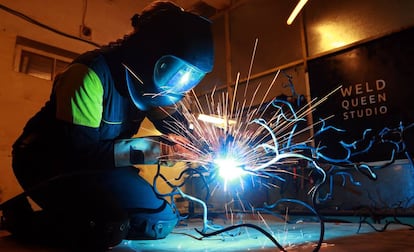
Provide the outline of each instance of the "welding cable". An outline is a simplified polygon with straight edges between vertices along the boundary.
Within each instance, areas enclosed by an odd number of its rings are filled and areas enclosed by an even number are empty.
[[[319,214],[314,208],[302,201],[294,199],[290,199],[284,198],[282,199],[281,199],[271,205],[265,205],[266,208],[271,209],[275,208],[281,203],[295,203],[303,206],[309,210],[318,218],[320,225],[320,234],[319,239],[317,245],[313,251],[315,252],[319,251],[323,242],[325,230],[325,226],[324,222],[322,218]]]
[[[357,232],[358,234],[360,230],[363,223],[369,225],[374,231],[378,232],[382,232],[386,231],[389,225],[393,224],[397,224],[406,226],[410,227],[410,230],[414,230],[414,226],[410,224],[401,222],[401,221],[397,219],[398,218],[394,216],[394,221],[386,221],[386,222],[383,227],[379,228],[376,227],[371,223],[366,220],[367,218],[368,217],[361,218],[358,228]]]
[[[156,172],[153,178],[153,182],[152,186],[156,194],[161,197],[172,197],[179,194],[176,189],[180,187],[174,185],[170,182],[168,180],[165,176],[161,174],[161,162],[158,162]],[[163,179],[166,184],[172,188],[172,190],[170,193],[166,193],[164,194],[158,191],[157,186],[157,182],[158,178],[159,178]]]
[[[9,8],[1,4],[0,5],[0,9],[2,9],[7,12],[20,18],[28,22],[33,24],[50,31],[63,36],[69,38],[81,41],[92,45],[98,48],[102,46],[94,42],[84,39],[80,38],[76,36],[65,33],[47,25],[40,22],[22,13],[15,10]]]
[[[161,197],[172,197],[179,194],[179,193],[175,190],[181,186],[179,185],[173,185],[165,176],[161,174],[161,162],[158,162],[157,167],[157,169],[153,179],[153,183],[152,186],[156,194]],[[161,178],[166,184],[172,188],[172,191],[169,193],[162,194],[162,193],[158,191],[157,186],[157,182],[158,178]]]
[[[161,168],[161,162],[158,162],[157,166],[157,170],[155,175],[153,179],[153,183],[152,187],[153,187],[155,193],[160,197],[170,197],[170,201],[173,208],[177,209],[177,213],[179,213],[175,203],[174,196],[179,195],[184,198],[188,199],[188,197],[183,197],[183,192],[179,189],[186,183],[189,178],[186,178],[182,184],[176,185],[173,184],[160,172]],[[207,189],[206,201],[207,201],[210,195],[210,191],[207,183],[202,172],[192,168],[188,168],[183,171],[180,174],[176,180],[180,180],[185,173],[190,173],[190,178],[195,173],[199,174],[203,181]],[[161,178],[166,184],[172,188],[172,189],[170,193],[165,193],[163,194],[159,192],[157,186],[157,182],[158,178]],[[188,216],[179,216],[180,220],[187,219]],[[204,222],[204,226],[208,226],[206,217],[205,215]],[[191,199],[192,202],[195,199]],[[207,209],[204,210],[207,211]]]
[[[196,169],[194,168],[188,168],[184,170],[183,170],[175,180],[180,180],[183,176],[184,174],[192,172],[199,173],[197,174],[202,175],[202,173]],[[207,169],[204,170],[207,171]]]
[[[407,158],[408,159],[410,164],[412,165],[410,166],[414,168],[414,162],[412,157],[408,151],[405,151],[405,154]]]
[[[156,173],[153,178],[153,182],[152,187],[155,193],[160,197],[168,197],[170,198],[171,206],[176,209],[177,209],[176,205],[175,204],[174,196],[179,195],[181,195],[180,187],[182,187],[185,183],[186,182],[180,183],[182,184],[176,185],[172,184],[161,172],[161,165],[162,163],[160,159],[157,164]],[[172,189],[171,192],[167,193],[162,193],[158,190],[157,185],[157,180],[160,178]],[[194,172],[200,174],[201,178],[203,176],[202,173],[194,169],[191,171],[192,168],[189,168],[183,171],[182,171],[178,178],[178,181],[183,175],[183,173],[188,172]],[[186,217],[179,216],[180,219],[186,219]],[[179,213],[178,209],[176,213]],[[208,194],[210,193],[208,190]]]
[[[286,251],[282,245],[278,243],[276,239],[268,232],[262,228],[256,225],[248,223],[244,223],[242,224],[234,225],[209,233],[202,232],[197,229],[195,229],[199,234],[203,236],[203,238],[214,236],[225,232],[231,231],[231,230],[243,227],[249,227],[255,229],[263,234],[275,244],[280,250],[281,251],[286,252]]]
[[[205,177],[202,173],[202,172],[195,168],[187,168],[181,172],[177,178],[174,179],[177,180],[181,180],[184,175],[185,174],[189,173],[191,175],[185,179],[183,183],[178,186],[181,187],[186,183],[186,182],[189,178],[193,177],[194,173],[197,173],[202,179],[205,186],[206,184],[207,190],[209,190],[207,181],[206,181]],[[207,171],[206,169],[205,171]]]
[[[165,176],[161,174],[160,169],[161,171],[161,162],[158,162],[157,166],[157,170],[155,175],[153,179],[153,185],[152,185],[154,189],[157,194],[158,195],[162,197],[167,197],[176,195],[180,194],[175,189],[180,188],[185,185],[186,182],[192,177],[194,173],[198,174],[202,180],[204,185],[205,186],[207,191],[206,194],[206,201],[209,199],[210,195],[210,190],[207,181],[206,182],[205,177],[201,172],[196,169],[192,168],[188,168],[182,171],[179,175],[175,180],[179,180],[183,177],[185,173],[190,173],[190,177],[186,178],[185,178],[183,182],[177,185],[172,184]],[[158,191],[157,186],[157,182],[158,178],[160,178],[169,186],[173,189],[171,193],[167,193],[163,194]]]
[[[190,173],[190,176],[186,178],[180,187],[182,187],[189,179],[193,177],[194,173],[198,174],[202,180],[203,184],[206,189],[206,193],[205,202],[206,200],[207,202],[211,195],[210,190],[210,188],[206,179],[202,172],[202,171],[199,170],[194,168],[188,168],[184,170],[183,170],[175,180],[180,180],[186,173]],[[205,171],[207,171],[206,168]]]
[[[396,222],[390,221],[386,221],[385,225],[383,227],[379,228],[377,228],[371,223],[366,220],[367,217],[363,217],[365,218],[361,218],[357,231],[357,233],[359,233],[363,223],[366,224],[371,227],[374,231],[378,232],[382,232],[386,231],[386,230],[390,224],[396,224]]]
[[[314,208],[316,209],[316,208],[318,204],[317,201],[318,203],[318,195],[319,195],[318,193],[319,191],[322,187],[326,181],[327,180],[323,181],[322,181],[314,185],[313,190],[311,194],[311,201]]]
[[[410,230],[414,230],[414,225],[406,223],[401,222],[396,216],[393,216],[394,221],[397,225],[398,224],[410,227]]]
[[[394,221],[386,221],[385,225],[381,228],[377,228],[371,223],[367,221],[367,218],[371,218],[376,224],[380,224],[381,220],[385,216],[381,216],[374,211],[371,207],[365,206],[357,210],[365,209],[369,212],[370,216],[360,216],[360,219],[358,228],[357,233],[359,233],[362,223],[364,223],[370,226],[373,230],[377,232],[381,232],[385,231],[390,224],[397,224],[406,226],[410,227],[410,230],[414,230],[414,225],[402,222],[396,217],[397,213],[394,213],[393,217]]]

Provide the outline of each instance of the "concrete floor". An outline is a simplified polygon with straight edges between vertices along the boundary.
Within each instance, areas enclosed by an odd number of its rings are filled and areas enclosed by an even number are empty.
[[[263,234],[252,228],[242,228],[231,231],[235,236],[228,234],[217,235],[199,240],[201,236],[196,232],[195,228],[201,229],[202,223],[198,218],[184,221],[165,239],[153,241],[131,241],[125,240],[119,245],[107,251],[118,252],[174,251],[202,251],[206,252],[221,251],[279,251],[275,244]],[[377,232],[367,224],[362,224],[360,230],[358,222],[349,223],[337,222],[325,222],[325,229],[324,240],[319,251],[337,252],[346,251],[374,251],[379,252],[384,251],[414,251],[414,231],[409,226],[397,224],[390,224],[384,232]],[[320,224],[315,222],[309,222],[305,219],[297,218],[294,224],[288,224],[265,216],[266,222],[255,220],[248,220],[244,221],[261,227],[268,232],[288,251],[313,251],[319,238],[320,232]],[[15,252],[60,252],[65,250],[21,244],[16,241],[5,231],[0,231],[0,251]],[[229,227],[231,223],[225,223],[219,219],[213,222],[223,227]],[[385,224],[375,224],[376,228],[381,229]],[[412,222],[413,218],[404,219],[404,223]]]

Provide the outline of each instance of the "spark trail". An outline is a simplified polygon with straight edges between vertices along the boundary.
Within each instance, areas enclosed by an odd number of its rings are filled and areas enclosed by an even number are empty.
[[[236,93],[231,100],[228,93],[221,93],[219,100],[215,101],[215,91],[209,96],[205,95],[206,104],[203,106],[195,94],[190,98],[186,99],[178,105],[184,117],[191,125],[190,129],[186,124],[179,121],[174,121],[169,125],[175,134],[184,136],[190,140],[190,143],[181,146],[198,155],[197,160],[187,159],[177,160],[200,164],[213,176],[227,174],[230,169],[231,178],[223,176],[225,186],[230,179],[238,178],[237,173],[241,176],[246,174],[263,178],[272,178],[281,179],[277,174],[289,172],[283,166],[289,164],[297,164],[300,159],[312,163],[316,170],[324,177],[325,173],[315,160],[309,153],[309,150],[315,151],[317,149],[312,147],[312,136],[298,143],[295,139],[300,135],[308,134],[313,125],[306,123],[309,116],[318,105],[339,89],[338,87],[325,97],[319,100],[315,99],[304,105],[296,112],[291,103],[284,100],[275,99],[270,102],[265,102],[265,96],[258,106],[252,106],[252,101],[247,106],[247,101],[235,102]],[[281,71],[277,71],[266,92],[266,96],[274,84]],[[201,115],[206,115],[215,120],[215,123],[199,119]],[[258,86],[253,95],[257,93],[261,85]],[[235,93],[238,85],[236,82]],[[299,128],[299,124],[305,124]]]
[[[269,188],[275,186],[270,182],[274,179],[284,181],[280,174],[285,173],[291,173],[286,168],[290,165],[297,165],[302,159],[310,164],[322,178],[312,189],[309,193],[315,193],[317,189],[326,179],[326,174],[315,158],[317,152],[317,148],[312,147],[312,137],[309,131],[315,126],[306,122],[315,108],[341,87],[334,90],[321,99],[314,99],[295,110],[292,104],[283,99],[274,99],[266,103],[266,98],[281,72],[279,70],[275,75],[259,105],[254,106],[245,99],[239,103],[235,101],[238,85],[236,81],[235,91],[232,98],[226,91],[216,96],[215,91],[210,95],[204,96],[206,103],[202,105],[194,92],[191,97],[186,97],[177,107],[189,124],[177,120],[171,121],[169,127],[174,133],[189,139],[189,143],[181,145],[189,151],[197,154],[198,158],[194,160],[193,155],[177,160],[199,165],[207,182],[223,186],[225,192],[229,186],[233,198],[231,202],[237,201],[246,213],[243,201],[238,197],[239,189],[243,190],[246,175]],[[213,225],[207,220],[208,209],[205,201],[185,193],[179,188],[174,188],[180,196],[202,206],[203,212],[203,227],[200,233],[205,237],[229,229]],[[324,226],[321,222],[321,236],[315,251],[319,249],[323,239]],[[301,135],[310,135],[304,140],[299,142],[294,140]],[[200,115],[207,115],[211,120],[200,120]],[[273,239],[271,228],[266,228],[271,232],[264,235]],[[225,205],[227,211],[233,212],[229,204]],[[260,88],[260,84],[253,94],[253,98]],[[249,204],[250,209],[255,213],[254,207]],[[208,235],[207,230],[214,230]],[[276,245],[284,251],[276,241]],[[161,157],[162,158],[171,159],[171,157]],[[275,206],[270,204],[269,209]],[[218,101],[214,97],[219,97]],[[265,181],[270,181],[267,185]]]

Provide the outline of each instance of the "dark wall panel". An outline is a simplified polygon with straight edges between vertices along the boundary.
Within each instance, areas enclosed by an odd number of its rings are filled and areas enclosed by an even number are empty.
[[[328,146],[327,151],[330,155],[337,155],[342,153],[338,144],[340,140],[350,143],[361,138],[366,129],[373,129],[366,137],[371,139],[385,128],[398,128],[401,122],[404,127],[414,122],[414,32],[414,28],[407,30],[366,43],[357,46],[337,53],[309,61],[309,75],[312,97],[322,97],[340,85],[342,85],[341,89],[330,97],[327,101],[318,107],[314,114],[314,120],[334,115],[327,123],[347,131],[341,132],[330,131],[316,139],[324,145]],[[394,144],[388,144],[376,143],[369,154],[356,157],[366,161],[373,161],[388,160],[391,155],[391,150]],[[414,144],[414,138],[412,134],[414,127],[405,129],[403,136],[410,147]],[[397,142],[401,140],[398,134],[388,135],[392,141]]]

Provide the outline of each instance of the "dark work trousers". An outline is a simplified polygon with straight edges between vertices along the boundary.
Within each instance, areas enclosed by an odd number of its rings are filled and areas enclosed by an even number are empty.
[[[33,214],[40,216],[30,220],[30,211],[20,210],[24,216],[9,217],[18,220],[16,233],[22,233],[26,236],[31,236],[33,232],[43,236],[44,240],[56,239],[56,241],[69,243],[74,246],[106,247],[117,245],[124,239],[160,239],[166,237],[176,225],[178,220],[178,215],[173,208],[165,199],[158,197],[152,186],[139,175],[139,170],[134,167],[124,167],[101,171],[77,170],[73,172],[63,172],[56,167],[52,158],[39,149],[14,148],[13,153],[13,169],[17,179],[30,198],[42,208],[41,212]],[[64,242],[59,240],[65,236]]]

